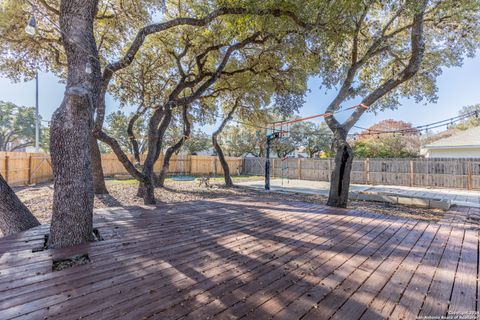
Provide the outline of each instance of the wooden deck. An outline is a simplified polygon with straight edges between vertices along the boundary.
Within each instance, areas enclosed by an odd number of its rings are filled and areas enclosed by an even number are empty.
[[[167,205],[155,209],[139,208],[104,210],[95,223],[104,240],[71,249],[31,252],[43,244],[48,227],[44,226],[0,240],[0,319],[255,319],[408,319],[462,315],[464,319],[477,319],[479,233],[476,225],[470,222],[480,215],[479,209],[461,208],[451,213],[440,223],[428,223],[355,211],[335,210],[323,206],[298,202],[261,201],[249,198],[235,198]],[[92,263],[53,272],[51,260],[87,253]]]

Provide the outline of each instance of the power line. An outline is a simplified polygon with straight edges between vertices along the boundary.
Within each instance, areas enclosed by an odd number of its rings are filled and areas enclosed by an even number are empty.
[[[420,133],[420,134],[424,131],[428,132],[428,130],[434,129],[455,124],[456,123],[462,121],[466,119],[475,116],[477,119],[479,115],[479,110],[477,110],[466,114],[453,117],[439,121],[427,124],[417,126],[410,128],[399,129],[393,130],[379,130],[366,128],[358,126],[354,126],[355,128],[368,132],[366,133],[360,133],[360,135],[368,135],[391,134],[397,134],[395,133],[404,134],[409,134]]]
[[[362,103],[358,104],[351,107],[346,108],[342,108],[336,111],[319,114],[307,117],[296,119],[285,121],[272,122],[272,128],[276,127],[277,126],[287,125],[312,119],[322,117],[322,118],[326,118],[334,115],[340,113],[357,108],[362,108],[366,109],[370,108],[366,105]]]

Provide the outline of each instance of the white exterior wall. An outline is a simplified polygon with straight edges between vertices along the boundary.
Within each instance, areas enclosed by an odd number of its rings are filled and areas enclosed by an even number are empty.
[[[426,149],[425,157],[430,158],[480,158],[480,147],[478,148],[452,148],[430,149]]]

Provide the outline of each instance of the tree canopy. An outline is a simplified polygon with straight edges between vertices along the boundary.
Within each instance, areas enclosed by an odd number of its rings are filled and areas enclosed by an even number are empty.
[[[35,145],[35,124],[36,120],[35,109],[34,107],[28,107],[18,106],[10,102],[0,101],[0,151],[14,151]],[[40,137],[40,147],[45,150],[48,150],[48,129],[42,128],[41,126]]]
[[[388,119],[375,124],[360,133],[352,142],[352,146],[355,156],[362,158],[395,158],[418,157],[420,153],[420,149],[422,141],[420,134],[410,123]],[[405,130],[405,132],[389,133],[382,133],[383,132]]]
[[[480,104],[474,104],[476,105],[463,106],[459,112],[459,116],[463,117],[460,122],[455,127],[462,130],[478,126],[480,126]]]

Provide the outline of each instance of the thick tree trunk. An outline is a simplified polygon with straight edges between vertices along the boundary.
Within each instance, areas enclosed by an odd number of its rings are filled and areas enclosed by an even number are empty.
[[[73,93],[69,97],[65,97],[61,107],[53,114],[51,129],[51,153],[55,186],[53,204],[53,213],[49,241],[51,247],[63,247],[87,242],[92,240],[93,229],[92,225],[93,203],[93,182],[90,159],[90,138],[91,112],[89,106],[89,97]]]
[[[231,177],[228,163],[225,158],[225,156],[222,149],[218,142],[217,135],[212,135],[212,142],[214,147],[216,151],[221,165],[223,170],[224,174],[225,185],[228,187],[232,187],[233,185],[233,181]]]
[[[104,194],[108,194],[108,191],[106,187],[105,182],[104,174],[102,166],[101,154],[97,139],[92,135],[91,138],[91,146],[90,144],[91,151],[92,171],[93,179],[94,193],[98,195]]]
[[[144,204],[148,205],[157,203],[156,202],[154,192],[154,181],[153,174],[148,182],[141,182],[138,189],[137,194],[138,197],[143,198],[144,202]]]
[[[346,141],[342,141],[338,143],[337,142],[334,168],[331,175],[331,181],[329,197],[327,203],[329,206],[345,208],[348,202],[348,197],[350,182],[350,177],[353,159],[353,153],[351,148]]]
[[[4,237],[5,236],[30,229],[31,228],[40,225],[39,221],[35,218],[29,210],[20,200],[1,175],[0,176],[0,230]]]
[[[53,212],[49,240],[49,247],[63,247],[85,243],[93,240],[93,228],[92,221],[94,196],[90,149],[93,119],[93,113],[98,100],[101,82],[100,73],[100,65],[93,30],[93,23],[97,10],[97,0],[62,0],[60,6],[60,26],[62,30],[62,40],[67,58],[68,70],[66,89],[62,103],[52,116],[51,129],[51,154],[55,186],[53,202]]]

